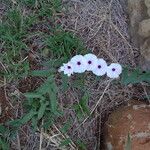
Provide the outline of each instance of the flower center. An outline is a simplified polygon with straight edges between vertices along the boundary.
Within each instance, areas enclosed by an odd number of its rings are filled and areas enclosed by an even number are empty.
[[[78,60],[77,65],[81,65],[81,62],[79,61]]]
[[[98,65],[99,70],[101,67],[101,65]]]
[[[112,71],[115,71],[117,69],[113,68],[112,67]]]
[[[71,69],[71,66],[68,66],[68,69]]]
[[[92,61],[88,61],[88,64],[92,64]]]

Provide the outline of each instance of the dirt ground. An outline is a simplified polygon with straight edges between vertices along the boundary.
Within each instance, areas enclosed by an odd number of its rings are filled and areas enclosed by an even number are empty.
[[[89,50],[94,53],[99,57],[104,58],[108,63],[114,62],[118,62],[125,66],[127,65],[133,67],[139,66],[138,61],[140,55],[139,48],[135,46],[135,43],[131,43],[129,27],[130,29],[129,22],[127,1],[121,0],[84,0],[73,0],[69,1],[65,0],[64,3],[67,7],[68,11],[64,18],[62,19],[62,23],[64,27],[67,31],[72,31],[82,39]],[[120,105],[124,104],[132,98],[140,100],[143,100],[148,91],[148,85],[140,84],[135,86],[131,85],[127,86],[123,86],[117,83],[110,82],[109,79],[105,78],[98,82],[94,83],[92,82],[93,78],[90,74],[87,77],[86,85],[91,92],[91,98],[89,103],[91,110],[94,109],[94,102],[97,103],[98,101],[98,106],[96,112],[92,118],[86,120],[78,130],[78,134],[80,138],[86,139],[89,144],[88,148],[92,150],[94,145],[98,143],[98,147],[101,147],[102,143],[103,124],[112,110],[117,108]],[[83,128],[87,130],[89,132],[83,132]],[[101,99],[101,94],[104,94],[102,98]],[[86,137],[92,137],[90,138]]]
[[[132,46],[135,44],[130,42],[129,24],[129,20],[127,10],[127,5],[126,1],[122,0],[63,0],[63,3],[66,9],[64,9],[64,14],[60,21],[64,29],[72,32],[83,40],[86,47],[89,51],[95,53],[99,58],[103,58],[109,63],[114,62],[118,62],[125,66],[130,66],[134,68],[138,65],[137,59],[140,55],[138,47]],[[87,72],[86,77],[86,87],[89,92],[90,90],[90,99],[88,104],[90,108],[90,110],[94,112],[92,116],[87,118],[82,122],[79,122],[76,118],[75,112],[71,109],[64,110],[65,115],[64,120],[67,120],[68,116],[74,118],[73,126],[68,133],[72,140],[81,139],[86,143],[88,150],[102,149],[103,141],[103,124],[107,119],[112,110],[116,109],[118,106],[123,105],[131,99],[144,100],[147,94],[149,85],[143,83],[141,84],[125,86],[116,81],[113,81],[105,77],[100,79],[96,83],[94,76]],[[26,79],[25,81],[21,81],[18,87],[13,88],[12,84],[8,89],[0,88],[0,108],[4,108],[0,111],[5,111],[4,116],[6,117],[0,116],[0,123],[7,119],[11,117],[10,111],[15,107],[14,111],[19,110],[18,114],[22,114],[22,107],[21,100],[16,104],[17,108],[15,106],[11,106],[12,101],[10,97],[13,96],[9,93],[14,93],[15,90],[17,95],[19,90],[25,92],[34,88],[36,82],[36,87],[40,81],[35,79]],[[41,133],[40,131],[33,134],[29,126],[26,126],[21,128],[20,135],[23,137],[20,143],[24,144],[23,148],[28,150],[32,149],[38,149]],[[66,104],[72,105],[76,101],[78,100],[78,95],[77,97],[79,91],[74,89],[75,90],[70,90],[65,93],[59,93],[59,100],[61,103],[61,105]],[[57,144],[49,139],[46,133],[43,133],[43,148],[47,141],[54,143],[54,148],[52,145],[46,148],[48,150],[57,149]],[[12,150],[16,148],[18,141],[14,140],[12,143]],[[49,133],[49,136],[52,136],[58,132],[54,126],[55,129]],[[11,92],[10,89],[16,89]],[[9,97],[9,100],[6,98]]]

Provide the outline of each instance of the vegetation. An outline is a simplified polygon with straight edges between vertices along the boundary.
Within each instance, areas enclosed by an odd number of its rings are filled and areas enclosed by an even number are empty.
[[[0,35],[1,51],[0,60],[3,68],[0,73],[0,76],[5,79],[7,85],[12,84],[18,85],[19,81],[29,77],[40,78],[41,80],[40,86],[34,90],[29,91],[20,95],[25,100],[23,103],[24,115],[19,118],[14,118],[14,120],[9,120],[0,125],[0,149],[4,150],[9,149],[9,143],[11,139],[15,137],[19,128],[25,124],[29,123],[32,127],[33,131],[43,128],[45,130],[47,130],[55,124],[59,118],[63,117],[63,110],[59,106],[58,93],[65,91],[69,88],[74,87],[81,91],[81,97],[80,101],[72,106],[65,106],[70,107],[76,112],[77,119],[81,122],[90,114],[90,109],[88,106],[88,101],[90,94],[84,85],[86,75],[78,75],[75,80],[69,81],[69,78],[63,75],[57,73],[58,68],[62,63],[67,61],[72,56],[76,54],[85,54],[87,51],[79,38],[75,37],[73,33],[68,32],[63,29],[59,20],[62,14],[61,12],[62,8],[61,0],[15,0],[11,1],[7,0],[2,2],[7,5],[6,11],[3,16],[0,26]],[[143,73],[139,70],[129,71],[128,69],[124,69],[122,76],[122,83],[126,85],[130,83],[138,83],[143,81],[150,82],[150,72]],[[69,118],[62,126],[60,129],[63,134],[65,134],[71,126],[72,120]],[[82,150],[86,149],[86,146],[82,140],[74,141],[78,147]],[[68,145],[73,141],[69,138],[64,138],[61,142],[60,146],[64,146]],[[56,78],[61,78],[61,83],[56,82]],[[41,69],[33,69],[32,66],[34,66]],[[33,61],[37,62],[34,65]],[[30,54],[33,54],[31,58]],[[98,80],[96,77],[95,81]]]
[[[3,16],[2,21],[0,25],[1,45],[1,53],[0,58],[3,68],[1,72],[1,76],[6,80],[6,84],[14,84],[19,83],[20,80],[29,77],[37,77],[42,79],[41,85],[34,91],[30,91],[26,93],[21,93],[22,97],[27,100],[23,103],[25,114],[19,118],[14,118],[14,120],[5,122],[0,126],[0,148],[5,150],[10,148],[8,142],[9,142],[12,134],[17,133],[18,129],[22,126],[30,121],[34,131],[36,131],[38,127],[46,129],[50,128],[54,124],[58,117],[62,116],[63,114],[59,107],[58,100],[58,90],[65,90],[69,87],[66,76],[62,75],[62,79],[67,81],[58,87],[55,80],[56,78],[58,68],[61,64],[69,59],[73,55],[80,53],[85,54],[85,49],[80,39],[74,36],[73,33],[67,32],[62,29],[61,24],[57,23],[61,14],[61,9],[62,7],[61,0],[45,0],[47,1],[39,0],[21,0],[16,1],[7,1],[3,2],[8,6],[6,12]],[[37,55],[40,60],[38,65],[42,68],[46,67],[48,69],[33,70],[31,66],[32,66],[32,61],[30,61],[30,53],[33,53],[33,55]],[[63,133],[67,132],[68,125],[66,121],[66,123],[61,129]],[[76,103],[74,109],[81,113],[82,106],[79,107]],[[81,103],[84,108],[82,109],[87,109],[86,103],[87,101]],[[65,145],[71,142],[62,142],[61,146]],[[81,145],[82,142],[77,141]],[[34,50],[34,43],[36,48]]]

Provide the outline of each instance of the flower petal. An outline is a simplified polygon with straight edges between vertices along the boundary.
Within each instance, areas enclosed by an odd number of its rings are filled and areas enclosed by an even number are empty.
[[[107,69],[107,64],[105,60],[103,59],[98,59],[96,68],[92,71],[95,75],[100,76],[104,75],[106,73]]]
[[[62,65],[58,71],[61,72],[63,71],[65,75],[71,76],[73,73],[73,65],[69,62],[65,64],[63,64],[63,67]]]
[[[76,73],[81,73],[85,72],[87,67],[86,60],[82,55],[77,55],[73,57],[72,58],[70,61],[72,63],[73,67],[73,71]]]
[[[97,66],[97,60],[98,60],[96,56],[93,54],[89,53],[89,54],[84,55],[85,60],[86,58],[87,65],[87,69],[85,70],[89,71],[93,71]]]
[[[111,78],[118,78],[119,76],[122,72],[122,66],[120,64],[116,63],[112,63],[111,65],[107,67],[107,76]]]

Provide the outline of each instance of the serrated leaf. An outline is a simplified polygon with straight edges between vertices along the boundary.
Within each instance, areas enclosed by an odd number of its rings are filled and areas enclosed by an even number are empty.
[[[35,71],[31,71],[30,74],[32,76],[46,77],[50,76],[52,72],[49,70],[33,70]]]
[[[58,90],[55,82],[53,79],[53,82],[51,82],[48,94],[49,94],[50,104],[51,112],[55,114],[57,114],[57,102],[58,104],[57,99],[57,92]]]
[[[62,74],[62,85],[61,85],[63,92],[66,92],[68,89],[69,88],[68,83],[69,79],[66,75]]]
[[[43,95],[44,94],[48,93],[50,88],[50,83],[46,81],[37,89],[37,92]]]
[[[18,127],[22,125],[20,121],[22,119],[15,119],[15,120],[7,122],[7,124],[14,127]]]
[[[90,112],[89,108],[87,104],[88,102],[89,96],[86,92],[80,101],[79,104],[81,107],[84,113],[85,113],[89,114]]]
[[[37,114],[38,113],[33,110],[29,110],[31,111],[25,115],[21,120],[20,118],[20,123],[23,124],[27,123],[28,121],[32,119],[33,116]]]
[[[37,92],[43,95],[44,94],[49,93],[52,86],[52,84],[54,81],[53,82],[54,78],[55,77],[51,76],[49,77],[48,77],[46,81],[36,90]]]
[[[51,92],[50,95],[50,104],[51,112],[55,114],[57,113],[57,97],[55,92]]]
[[[28,93],[24,93],[24,96],[28,98],[39,98],[43,95],[40,94],[35,92],[36,93],[30,92]]]
[[[37,116],[33,116],[35,117],[32,117],[31,121],[32,123],[33,131],[36,131],[38,122],[38,120]]]
[[[45,103],[42,103],[38,111],[38,120],[40,120],[43,116],[46,109],[46,106],[49,104]]]

